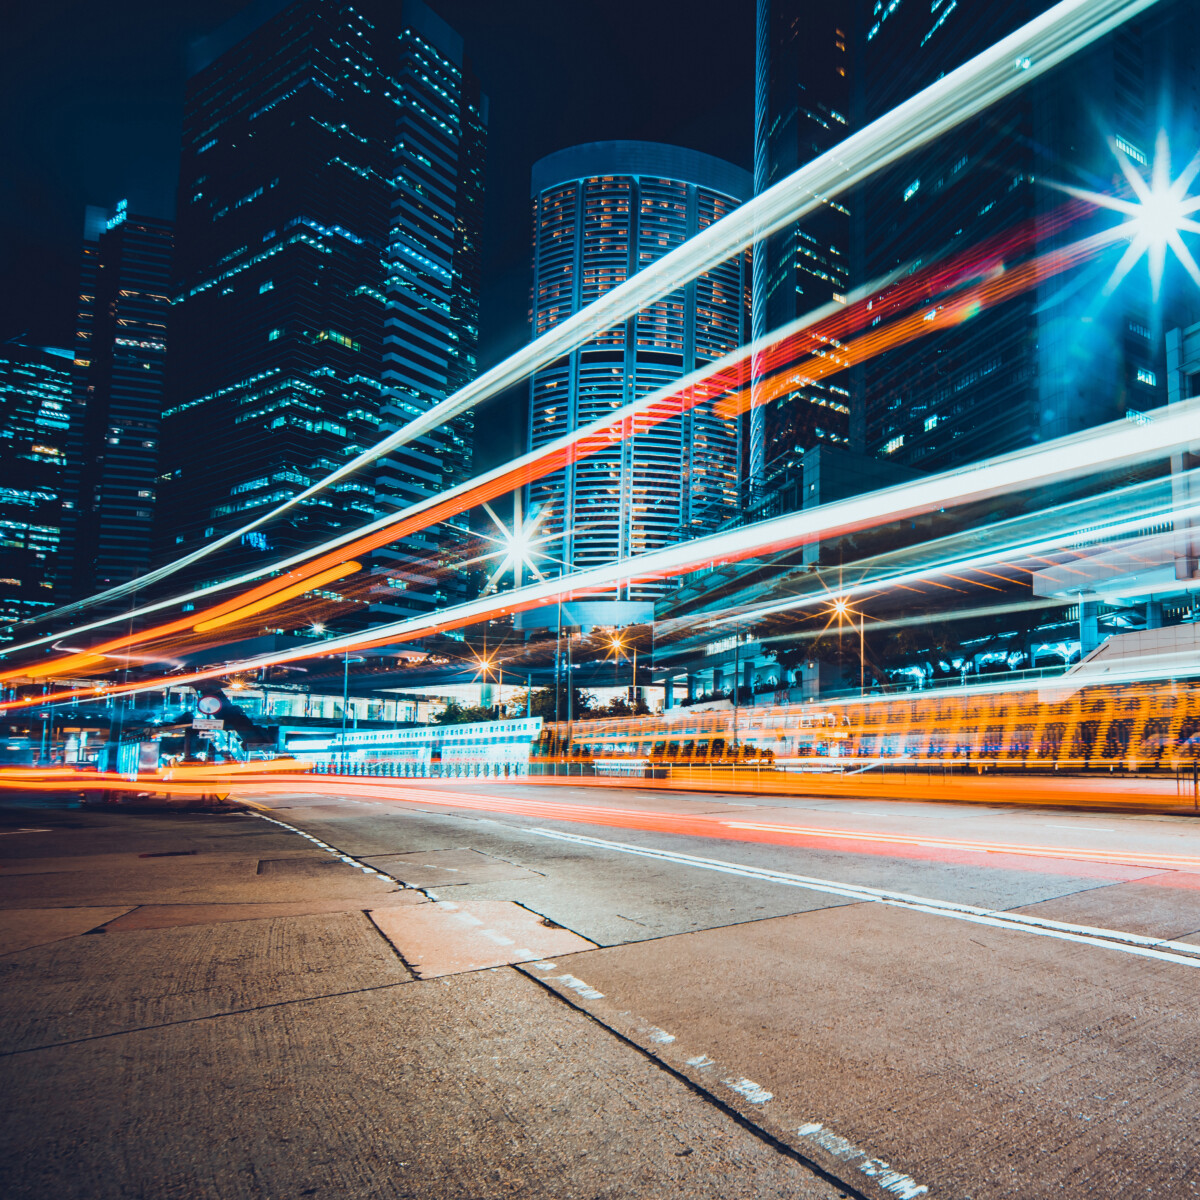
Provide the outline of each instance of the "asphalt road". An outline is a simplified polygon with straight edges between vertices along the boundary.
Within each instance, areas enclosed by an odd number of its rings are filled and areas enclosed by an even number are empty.
[[[828,1196],[993,1198],[1196,1195],[1200,1187],[1200,1032],[1200,822],[1185,816],[693,794],[468,782],[392,790],[365,782],[327,793],[257,795],[262,815],[224,818],[93,817],[66,854],[64,828],[0,837],[6,1055],[9,1189],[12,1195]],[[123,843],[135,836],[173,847],[132,863]]]

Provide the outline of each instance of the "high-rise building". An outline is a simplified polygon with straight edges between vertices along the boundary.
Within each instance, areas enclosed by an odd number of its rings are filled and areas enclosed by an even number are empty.
[[[56,602],[55,576],[62,535],[64,466],[66,462],[72,393],[73,351],[33,347],[10,342],[0,345],[0,642],[13,640],[13,624],[48,611]]]
[[[1196,101],[1198,66],[1196,25],[1181,5],[1162,3],[928,147],[874,176],[863,190],[863,280],[954,256],[981,245],[995,247],[994,271],[1073,245],[1118,223],[1119,215],[1067,196],[1056,183],[1108,194],[1129,194],[1118,155],[1148,179],[1161,129],[1175,142],[1178,175],[1200,139]],[[927,471],[945,469],[1149,409],[1166,401],[1163,328],[1186,325],[1197,290],[1174,266],[1157,298],[1144,260],[1116,286],[1113,270],[1128,245],[1123,242],[951,327],[945,327],[871,360],[863,368],[866,450]],[[866,117],[874,118],[967,60],[1048,6],[1046,0],[998,5],[982,0],[942,4],[876,4],[864,34],[861,71]],[[925,300],[932,312],[940,297],[932,292]]]
[[[835,145],[850,133],[854,118],[856,89],[854,45],[858,0],[837,0],[817,6],[798,0],[757,0],[756,23],[754,192],[762,193]],[[826,200],[812,214],[757,243],[753,257],[752,330],[756,340],[827,305],[844,302],[850,287],[851,223],[847,197]],[[763,497],[797,481],[805,452],[819,446],[848,446],[850,440],[851,384],[846,374],[802,381],[795,389],[751,409],[748,431],[748,501],[753,508]]]
[[[462,53],[462,40],[419,0],[297,0],[256,8],[207,42],[188,85],[178,204],[176,266],[158,515],[158,558],[165,559],[189,551],[295,495],[406,420],[426,410],[475,371],[479,237],[486,103]],[[295,507],[274,525],[244,535],[239,553],[203,567],[202,579],[224,573],[233,565],[295,551],[435,491],[464,472],[471,449],[468,417]],[[430,536],[390,547],[371,594],[391,614],[423,611],[437,602],[438,580],[423,564],[437,548]]]
[[[749,173],[720,159],[674,146],[623,141],[586,144],[552,154],[534,164],[532,175],[534,225],[532,331],[539,336],[737,207],[751,194]],[[530,485],[530,511],[543,513],[539,527],[551,553],[577,570],[629,557],[714,529],[737,509],[740,450],[739,420],[702,405],[661,424],[634,432],[621,443]],[[746,257],[738,255],[616,326],[597,335],[531,380],[530,447],[538,448],[735,350],[747,335]],[[661,590],[656,583],[633,583],[619,600],[648,600]]]
[[[85,220],[83,259],[76,323],[75,386],[70,447],[65,480],[71,506],[66,512],[58,580],[59,591],[63,599],[83,598],[138,577],[148,568],[157,478],[172,246],[171,223],[130,212],[124,200],[111,212],[89,206]]]

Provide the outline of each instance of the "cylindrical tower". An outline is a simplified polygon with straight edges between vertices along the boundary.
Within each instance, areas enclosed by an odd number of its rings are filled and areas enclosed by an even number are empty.
[[[737,207],[753,192],[749,173],[715,157],[673,146],[642,142],[587,143],[538,160],[532,170],[533,246],[532,333],[542,334]],[[541,511],[538,533],[552,538],[545,549],[577,570],[628,557],[713,530],[737,510],[740,451],[739,418],[719,416],[704,404],[659,425],[635,429],[622,443],[530,485],[530,511]],[[535,450],[737,349],[747,334],[747,270],[745,256],[737,256],[617,326],[602,332],[531,379],[530,447]],[[650,600],[662,590],[661,583],[633,584],[620,599]]]

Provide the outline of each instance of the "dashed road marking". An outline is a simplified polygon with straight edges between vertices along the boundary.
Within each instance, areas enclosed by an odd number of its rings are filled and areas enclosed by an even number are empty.
[[[820,1147],[840,1161],[853,1166],[899,1200],[913,1200],[928,1193],[929,1186],[918,1184],[909,1176],[892,1167],[884,1160],[873,1157],[847,1139],[826,1128],[819,1122],[809,1122],[797,1129],[797,1136]]]
[[[605,995],[571,974],[564,974],[555,978],[566,988],[576,992],[584,999],[603,999]]]
[[[762,1104],[772,1099],[774,1095],[755,1082],[746,1078],[726,1079],[722,1081],[731,1090],[753,1104]]]

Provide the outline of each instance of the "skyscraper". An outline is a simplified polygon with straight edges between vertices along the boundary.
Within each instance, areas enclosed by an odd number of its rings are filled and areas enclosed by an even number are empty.
[[[762,193],[844,139],[851,131],[856,92],[854,41],[858,0],[838,0],[817,6],[798,0],[757,0],[756,21],[754,192]],[[850,286],[851,226],[848,197],[825,200],[816,212],[757,243],[753,257],[752,327],[755,340],[827,304],[844,302]],[[848,446],[850,438],[851,393],[847,376],[805,381],[803,385],[750,411],[747,500],[752,504],[765,493],[777,490],[798,471],[804,452],[818,446]]]
[[[936,142],[872,178],[863,190],[863,279],[877,278],[896,268],[943,259],[989,242],[997,248],[996,270],[1066,247],[1117,223],[1116,214],[1069,198],[1056,183],[1112,195],[1126,189],[1118,157],[1148,177],[1160,128],[1179,146],[1177,174],[1200,141],[1195,100],[1198,60],[1195,22],[1180,8],[1165,2]],[[1186,325],[1195,287],[1173,269],[1157,299],[1144,261],[1117,286],[1112,272],[1126,245],[1114,244],[1110,252],[1056,275],[990,309],[871,360],[864,367],[866,449],[925,470],[943,469],[1066,434],[1165,403],[1163,326]],[[983,0],[961,0],[943,5],[877,4],[865,34],[862,67],[867,115],[875,118],[1049,6],[1042,0],[996,6]]]
[[[157,476],[173,230],[167,221],[130,213],[124,200],[111,212],[89,207],[86,220],[75,346],[76,389],[66,481],[71,507],[67,510],[58,580],[62,599],[81,598],[136,578],[148,568]]]
[[[531,178],[534,218],[532,332],[540,335],[735,208],[751,194],[749,174],[727,162],[679,147],[641,142],[598,142],[564,150],[535,162]],[[708,406],[701,406],[530,485],[531,511],[544,511],[539,532],[552,539],[548,549],[576,570],[627,557],[714,529],[737,508],[740,441],[737,417],[721,417]],[[534,450],[735,350],[744,340],[747,322],[745,257],[737,256],[586,343],[531,380],[530,445]],[[619,599],[650,600],[662,585],[635,582]]]
[[[73,352],[66,350],[32,347],[11,342],[0,345],[0,642],[13,640],[13,624],[51,609],[56,601],[55,574],[62,533],[64,465],[66,461],[71,400]]]
[[[207,42],[188,87],[178,206],[175,304],[172,313],[158,529],[159,558],[182,554],[296,494],[415,414],[424,411],[473,372],[477,330],[479,228],[486,107],[456,34],[418,0],[299,0],[255,10]],[[206,579],[240,562],[291,552],[432,492],[463,472],[470,452],[470,420],[406,447],[373,471],[365,471],[299,505],[273,526],[245,535],[238,555],[202,569]],[[420,611],[438,600],[432,574],[415,566],[435,545],[427,536],[392,548],[370,594],[392,613]]]

